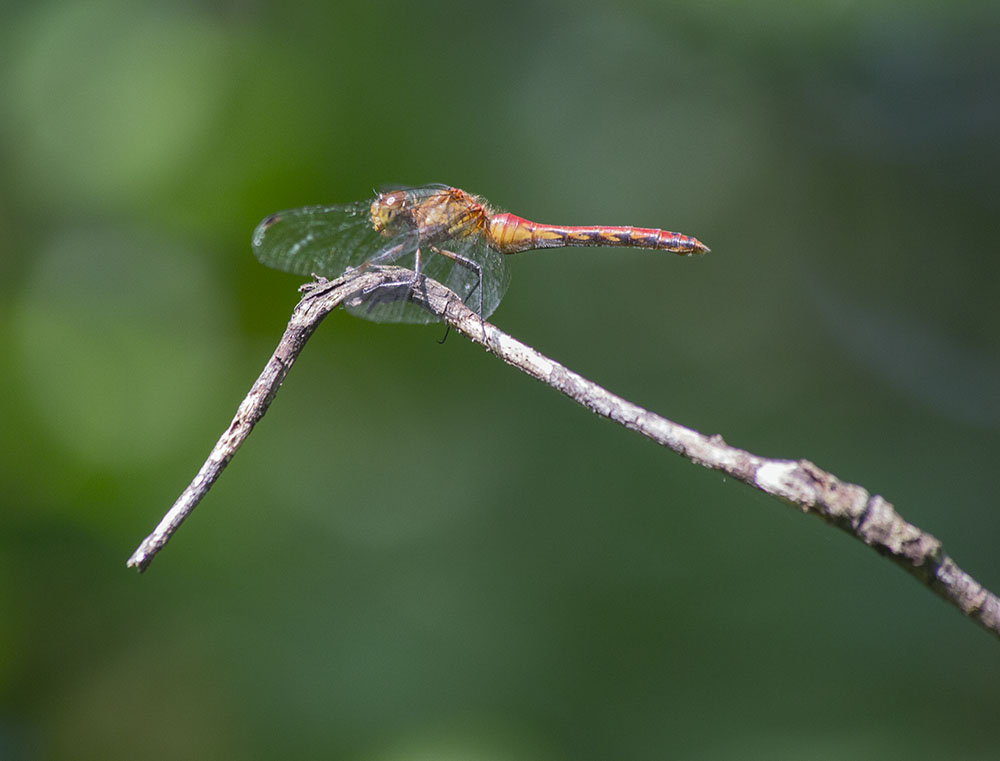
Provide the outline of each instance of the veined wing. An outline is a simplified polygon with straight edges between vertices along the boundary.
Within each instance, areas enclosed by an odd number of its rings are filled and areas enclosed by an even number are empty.
[[[459,295],[468,307],[486,319],[495,311],[510,284],[510,274],[507,258],[489,246],[480,234],[446,239],[439,247],[479,265],[482,271],[482,282],[479,281],[479,272],[439,254],[433,254],[424,270],[427,275],[440,282]]]
[[[505,293],[510,280],[509,268],[504,257],[487,245],[480,235],[443,240],[438,246],[480,268],[482,272],[482,284],[477,269],[436,252],[428,245],[421,246],[422,256],[421,274],[443,284],[460,296],[468,307],[478,313],[482,308],[482,318],[488,318],[496,308]],[[409,301],[409,293],[401,289],[382,289],[372,294],[363,302],[353,306],[348,303],[347,311],[362,318],[383,323],[393,322],[419,324],[426,324],[438,321],[438,317]],[[393,256],[390,262],[411,269],[414,265],[414,252],[416,247],[415,242],[402,247],[398,256]],[[414,288],[420,289],[421,285],[418,281]]]
[[[340,275],[349,267],[358,267],[373,258],[377,264],[393,264],[412,269],[420,235],[417,230],[410,230],[390,240],[376,232],[370,218],[370,200],[345,205],[304,207],[276,213],[263,220],[253,232],[252,244],[256,259],[269,267],[306,276],[316,274],[332,278]],[[486,318],[494,311],[506,291],[510,276],[504,256],[487,245],[482,235],[476,234],[458,236],[422,246],[422,274],[441,282],[459,295],[469,307]],[[438,320],[435,316],[408,301],[408,291],[387,289],[376,290],[360,304],[347,307],[348,311],[360,317],[378,322],[428,323]],[[435,252],[434,245],[455,255],[473,266]],[[430,186],[413,190],[429,195],[440,189]],[[482,270],[482,283],[476,265]]]
[[[369,201],[330,206],[311,206],[279,212],[271,215],[260,222],[253,233],[252,246],[256,258],[265,265],[279,270],[308,276],[316,273],[330,278],[339,276],[349,267],[359,266],[384,247],[387,241],[374,230],[369,214]]]

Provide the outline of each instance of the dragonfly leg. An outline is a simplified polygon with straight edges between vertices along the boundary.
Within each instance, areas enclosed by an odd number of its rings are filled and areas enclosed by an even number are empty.
[[[412,276],[402,280],[381,283],[362,290],[363,295],[368,296],[376,291],[403,289],[403,296],[394,296],[387,294],[383,297],[376,297],[370,300],[367,312],[371,312],[375,305],[383,301],[390,301],[408,297],[420,279],[421,262],[422,258],[419,246],[414,252],[414,267]],[[363,264],[362,268],[384,259],[398,252],[402,244],[374,257]]]
[[[348,268],[348,272],[362,272],[370,267],[386,260],[391,261],[401,253],[408,242],[404,242],[389,247],[366,260],[355,268]]]
[[[477,275],[477,283],[469,293],[464,295],[462,299],[467,299],[471,297],[472,293],[478,290],[478,308],[476,311],[481,323],[483,334],[483,338],[485,341],[485,323],[483,317],[483,291],[482,287],[483,277],[483,272],[482,267],[479,263],[461,255],[451,251],[432,246],[431,250],[454,261],[458,264],[476,273]]]

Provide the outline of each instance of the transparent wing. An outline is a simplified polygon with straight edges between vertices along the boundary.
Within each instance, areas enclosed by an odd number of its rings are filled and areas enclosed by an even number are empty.
[[[476,235],[444,241],[439,247],[478,264],[482,269],[482,282],[480,286],[478,273],[464,265],[437,254],[432,255],[433,264],[429,263],[425,270],[426,274],[442,283],[459,295],[470,309],[480,314],[485,319],[493,313],[506,291],[510,281],[509,269],[505,257],[487,245],[482,236]]]
[[[481,303],[479,274],[475,269],[446,256],[434,252],[426,245],[422,247],[422,274],[443,284],[460,296],[469,308],[487,318],[493,313],[505,293],[510,281],[509,269],[503,256],[488,246],[479,235],[445,240],[435,245],[476,264],[482,269],[482,298]],[[409,291],[403,288],[381,290],[369,295],[363,303],[345,307],[348,311],[360,317],[378,322],[395,322],[425,324],[438,321],[436,316],[409,301]],[[412,269],[414,265],[414,246],[404,246],[392,263]],[[419,281],[414,288],[420,289]]]
[[[253,233],[252,246],[256,258],[265,265],[279,270],[308,276],[316,273],[330,278],[339,276],[349,267],[357,267],[385,247],[386,239],[375,231],[369,216],[370,201],[331,206],[313,206],[284,211],[271,215],[259,223]]]
[[[308,276],[315,274],[332,278],[340,275],[349,267],[358,267],[373,258],[381,265],[393,264],[413,270],[416,247],[422,245],[422,274],[439,281],[458,294],[469,307],[486,318],[496,309],[509,284],[509,271],[504,257],[486,244],[478,233],[438,241],[433,244],[479,266],[482,271],[482,285],[476,269],[432,251],[431,246],[419,243],[420,233],[414,229],[390,241],[375,231],[370,218],[370,200],[343,205],[306,207],[279,212],[264,219],[253,232],[252,245],[256,258],[265,265],[279,270]],[[438,320],[435,316],[409,301],[408,288],[380,288],[365,296],[361,302],[345,307],[354,315],[377,322],[429,323]],[[414,190],[428,195],[439,190],[435,185]]]

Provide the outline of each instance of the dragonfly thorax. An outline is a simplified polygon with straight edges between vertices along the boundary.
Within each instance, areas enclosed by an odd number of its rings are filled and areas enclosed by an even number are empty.
[[[398,190],[378,194],[370,205],[370,215],[373,227],[380,234],[391,237],[415,230],[422,241],[433,243],[445,241],[451,238],[463,238],[485,229],[490,212],[476,197],[457,189],[440,186],[433,187]]]

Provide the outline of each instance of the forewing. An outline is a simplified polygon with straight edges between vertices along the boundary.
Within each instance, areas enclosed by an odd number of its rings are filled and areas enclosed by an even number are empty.
[[[432,322],[437,319],[434,315],[409,301],[410,290],[404,283],[398,286],[384,286],[366,294],[356,294],[345,301],[345,309],[355,316],[381,323],[400,323],[423,324]],[[383,243],[381,248],[372,259],[372,266],[385,266],[392,265],[411,270],[415,267],[415,252],[418,246],[419,236],[416,230],[410,230],[392,240]]]
[[[253,232],[252,244],[256,259],[269,267],[306,276],[316,274],[331,278],[341,275],[347,268],[360,266],[374,257],[374,264],[414,268],[414,252],[418,244],[416,230],[389,241],[375,231],[370,218],[370,200],[346,205],[304,207],[276,213],[263,220]],[[432,244],[421,243],[423,274],[442,283],[458,294],[469,307],[486,318],[496,309],[509,284],[509,271],[504,257],[488,246],[478,232],[441,241],[433,245],[479,265],[482,270],[482,284],[476,270],[432,250]],[[354,315],[378,322],[430,323],[437,320],[436,316],[409,302],[407,289],[401,288],[379,288],[364,297],[363,302],[346,308]],[[436,185],[414,190],[429,195],[440,190]]]
[[[375,231],[369,216],[370,201],[331,206],[312,206],[284,211],[271,215],[260,222],[253,233],[252,246],[256,258],[265,265],[279,270],[308,276],[316,273],[330,278],[339,276],[349,267],[356,267],[384,248],[386,240]]]

